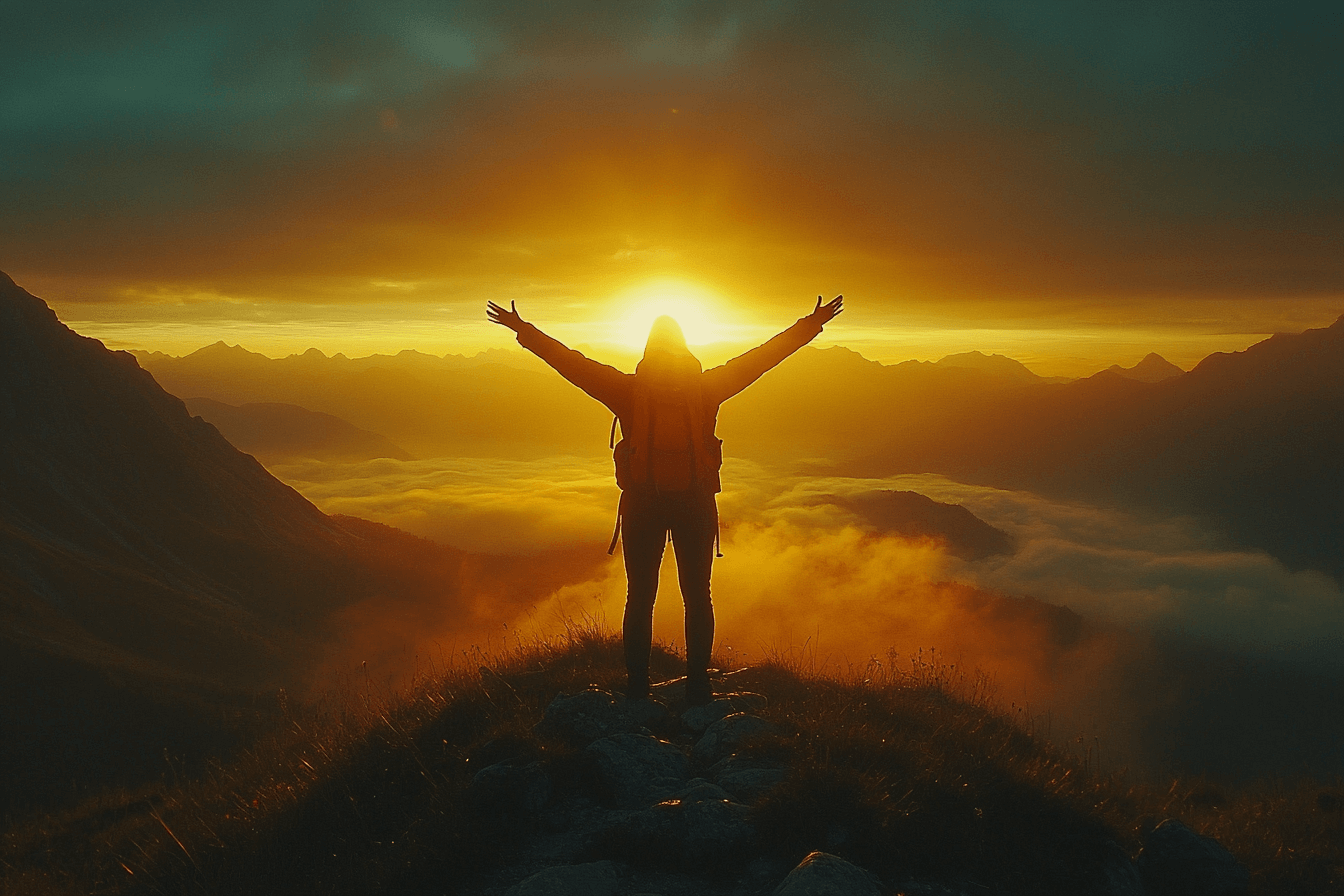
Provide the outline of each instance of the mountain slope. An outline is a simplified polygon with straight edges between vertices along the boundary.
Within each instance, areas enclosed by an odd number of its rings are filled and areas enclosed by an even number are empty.
[[[1242,352],[1212,355],[1187,374],[1145,384],[1108,371],[1071,384],[1010,393],[941,425],[895,433],[850,470],[871,475],[925,470],[997,486],[1022,487],[1055,495],[1206,517],[1242,545],[1263,548],[1294,567],[1311,567],[1344,576],[1344,346],[1344,320],[1326,328],[1272,337]]]
[[[180,400],[164,392],[133,358],[69,331],[43,303],[4,278],[0,283],[0,519],[5,553],[6,636],[44,639],[67,647],[91,638],[112,651],[179,672],[238,681],[255,680],[275,671],[290,648],[282,632],[322,616],[331,600],[329,567],[353,539],[343,529],[225,440],[212,425],[190,416]]]
[[[1148,383],[1159,382],[1172,377],[1181,375],[1185,371],[1155,353],[1150,353],[1139,362],[1128,368],[1123,367],[1117,364],[1107,368],[1108,371],[1130,379]]]
[[[419,618],[451,617],[464,634],[481,619],[470,595],[489,592],[487,614],[508,615],[517,596],[489,584],[494,573],[469,555],[363,521],[328,517],[167,393],[126,353],[114,352],[65,328],[46,305],[0,274],[0,676],[0,713],[7,721],[0,756],[6,775],[0,790],[0,812],[17,803],[40,803],[78,783],[136,780],[162,773],[164,749],[201,756],[224,749],[243,718],[257,712],[252,694],[304,687],[312,668],[351,625],[341,614],[361,606],[366,617],[389,604]],[[468,575],[485,586],[463,585]]]
[[[266,463],[311,459],[333,462],[351,462],[382,458],[410,460],[412,456],[382,436],[357,427],[338,417],[313,411],[293,404],[264,402],[235,406],[205,398],[192,398],[185,401],[188,411],[214,425],[234,446]]]

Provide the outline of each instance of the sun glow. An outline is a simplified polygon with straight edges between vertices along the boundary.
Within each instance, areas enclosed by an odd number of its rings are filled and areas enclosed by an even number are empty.
[[[706,288],[683,281],[661,280],[632,289],[616,297],[616,303],[624,312],[615,324],[614,341],[640,351],[644,347],[653,321],[663,315],[672,316],[681,327],[689,346],[701,346],[729,339],[729,328],[723,316],[724,300]]]

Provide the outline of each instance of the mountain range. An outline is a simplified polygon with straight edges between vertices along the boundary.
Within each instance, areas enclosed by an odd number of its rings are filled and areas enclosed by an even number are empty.
[[[1031,490],[1051,496],[1147,512],[1198,516],[1235,545],[1266,550],[1292,566],[1344,574],[1344,489],[1338,460],[1344,448],[1344,322],[1327,328],[1272,337],[1241,352],[1213,354],[1187,373],[1153,353],[1131,367],[1114,366],[1088,378],[1066,382],[1037,376],[1012,358],[971,352],[932,362],[876,363],[846,348],[803,349],[721,409],[718,428],[728,456],[863,476],[932,472],[978,484]],[[344,418],[423,457],[455,455],[520,457],[559,454],[604,457],[610,418],[601,406],[522,353],[500,352],[476,359],[408,354],[353,360],[313,352],[274,360],[219,343],[183,358],[141,354],[140,359],[169,390],[226,402],[286,402]]]

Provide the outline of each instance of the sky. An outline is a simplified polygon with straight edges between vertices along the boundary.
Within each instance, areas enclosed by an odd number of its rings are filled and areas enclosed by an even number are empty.
[[[629,346],[658,309],[684,318],[693,343],[754,343],[809,311],[817,295],[845,294],[847,311],[822,337],[880,360],[929,359],[972,348],[1019,358],[1043,374],[1078,375],[1158,351],[1187,368],[1211,351],[1241,349],[1271,333],[1330,324],[1344,309],[1344,7],[1337,3],[753,2],[215,2],[0,2],[0,269],[53,306],[67,323],[114,346],[184,353],[221,339],[275,356],[304,350],[472,352],[509,343],[509,334],[484,323],[484,301],[516,301],[522,314],[570,342]]]

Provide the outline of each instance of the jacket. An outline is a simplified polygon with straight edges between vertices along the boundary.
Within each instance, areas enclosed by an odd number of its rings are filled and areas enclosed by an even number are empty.
[[[646,376],[629,374],[592,360],[549,336],[527,322],[517,333],[518,343],[541,358],[565,378],[608,408],[619,421],[623,438],[615,448],[617,480],[621,490],[654,486],[655,458],[652,452],[658,415],[652,411],[657,397]],[[805,317],[767,342],[713,369],[691,373],[679,390],[679,401],[688,417],[692,461],[688,469],[689,489],[709,488],[714,494],[721,490],[722,443],[715,434],[719,406],[818,335],[823,326]]]

